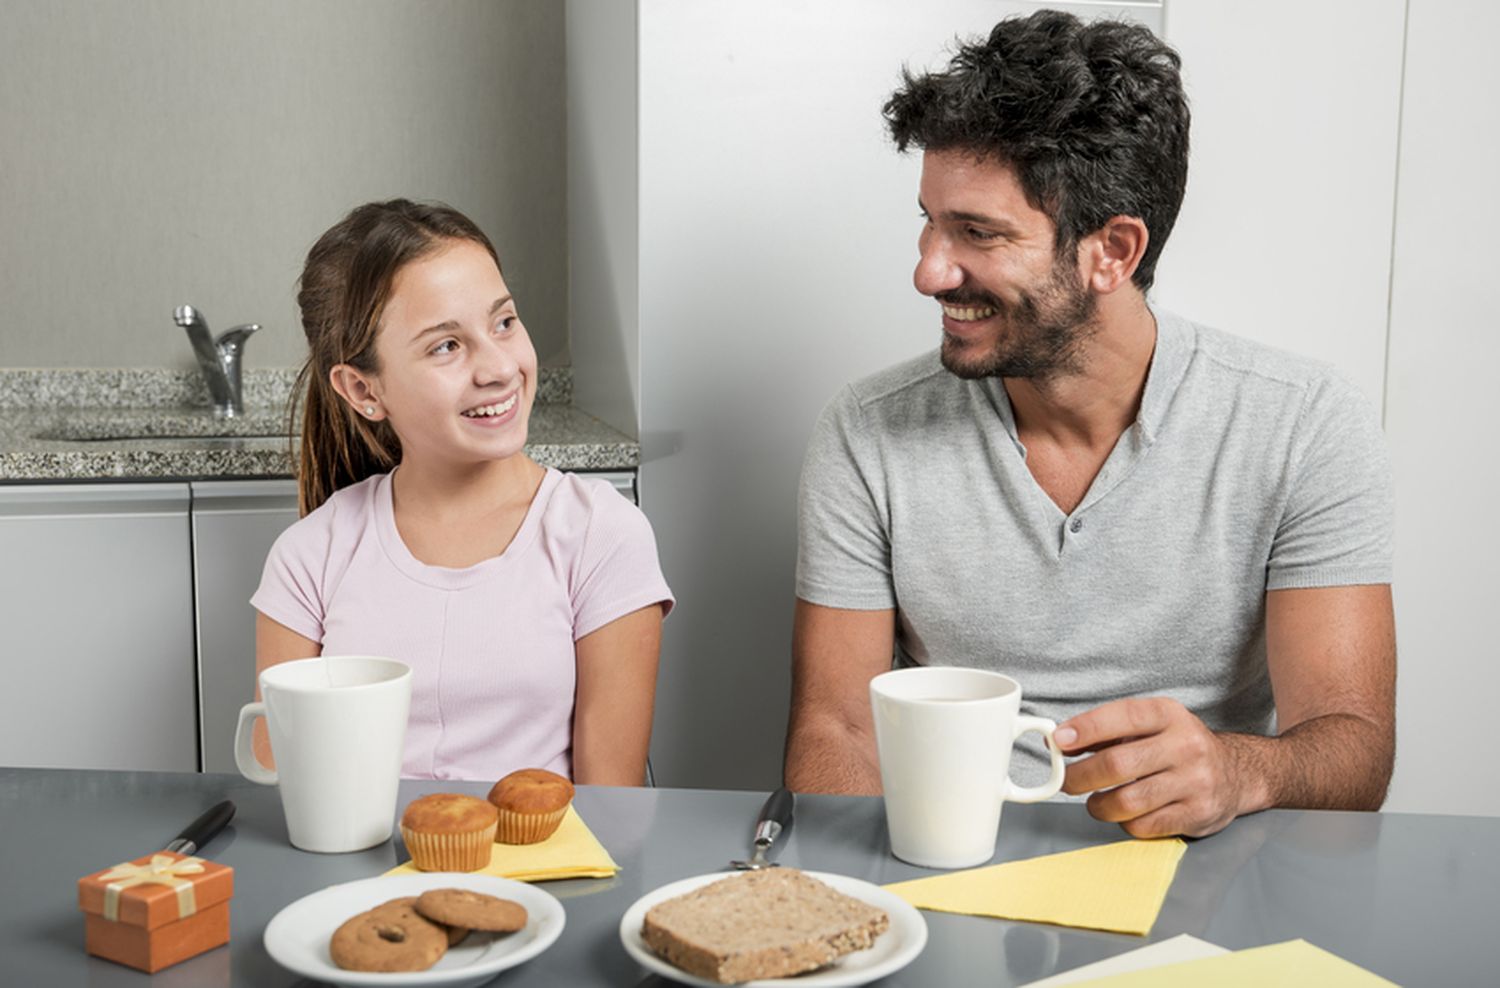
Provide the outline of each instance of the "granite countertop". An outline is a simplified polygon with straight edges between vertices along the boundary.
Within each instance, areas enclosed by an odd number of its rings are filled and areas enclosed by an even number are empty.
[[[59,370],[0,369],[0,483],[14,482],[292,477],[294,448],[288,439],[287,402],[296,371],[280,369],[245,371],[245,414],[232,420],[215,419],[197,372],[160,369],[81,369]],[[571,376],[568,368],[543,368],[530,421],[526,451],[537,463],[565,470],[629,470],[639,465],[639,443],[571,405]]]

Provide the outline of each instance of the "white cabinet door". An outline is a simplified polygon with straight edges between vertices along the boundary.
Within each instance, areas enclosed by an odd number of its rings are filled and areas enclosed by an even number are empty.
[[[185,483],[0,487],[0,666],[5,676],[5,716],[0,718],[0,763],[8,766],[190,771],[199,767],[192,603],[189,563],[188,487]]]
[[[240,707],[253,699],[255,680],[255,613],[249,602],[259,583],[266,557],[277,536],[298,518],[296,484],[291,480],[193,482],[192,486],[193,568],[197,624],[203,771],[234,773],[233,737]]]

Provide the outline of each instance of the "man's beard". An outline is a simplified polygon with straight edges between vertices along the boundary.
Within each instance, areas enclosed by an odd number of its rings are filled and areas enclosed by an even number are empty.
[[[992,377],[1021,378],[1042,381],[1080,370],[1082,344],[1098,329],[1093,323],[1098,299],[1079,282],[1077,273],[1064,263],[1056,263],[1048,277],[1036,290],[1022,291],[1015,305],[1007,304],[989,293],[961,288],[934,296],[942,304],[961,306],[985,306],[993,308],[1004,329],[989,351],[975,356],[964,356],[965,343],[945,332],[940,355],[944,367],[959,378],[976,379]]]

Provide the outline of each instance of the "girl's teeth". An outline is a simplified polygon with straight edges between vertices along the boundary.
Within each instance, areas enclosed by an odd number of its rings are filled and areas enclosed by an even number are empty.
[[[462,414],[468,417],[486,417],[500,415],[509,411],[516,403],[519,395],[514,395],[504,402],[489,406],[485,406],[467,411]]]

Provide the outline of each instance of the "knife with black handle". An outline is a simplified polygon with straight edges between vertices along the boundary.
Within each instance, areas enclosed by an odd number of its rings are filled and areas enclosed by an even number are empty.
[[[173,840],[166,846],[165,850],[190,856],[194,854],[222,830],[234,816],[236,808],[232,801],[225,800],[212,807],[192,822]]]
[[[794,797],[791,791],[783,786],[772,793],[760,811],[755,830],[753,855],[749,861],[732,861],[734,868],[745,870],[757,870],[767,867],[775,867],[776,863],[768,861],[766,856],[773,843],[792,826]]]

